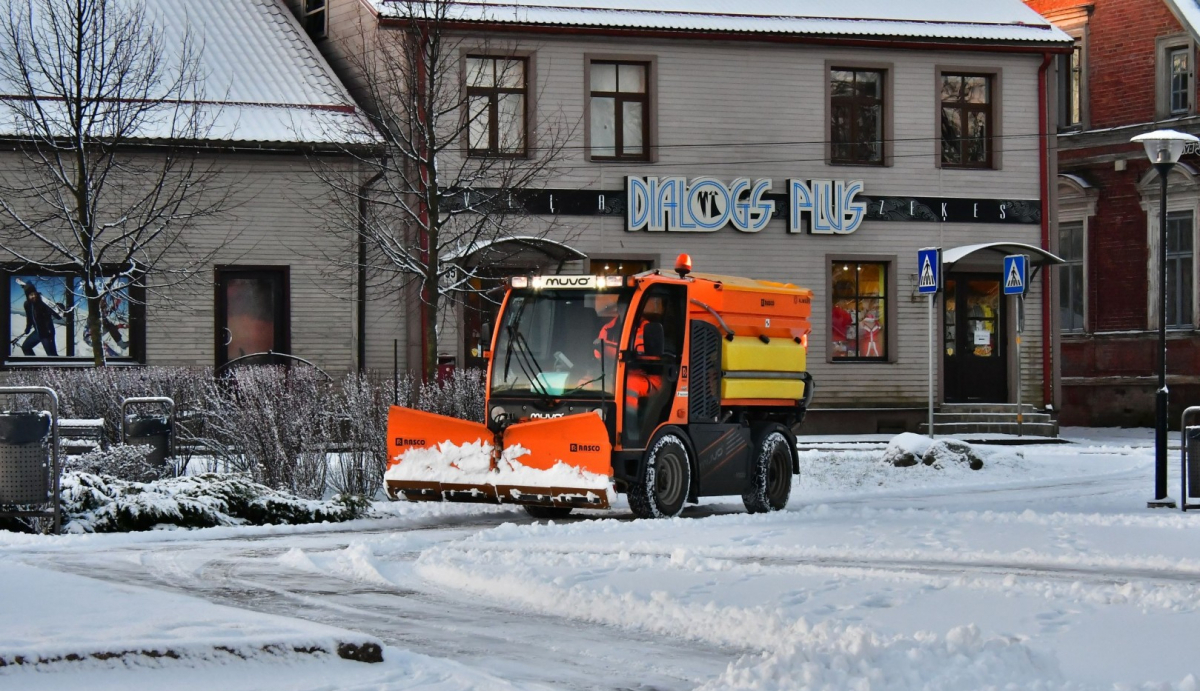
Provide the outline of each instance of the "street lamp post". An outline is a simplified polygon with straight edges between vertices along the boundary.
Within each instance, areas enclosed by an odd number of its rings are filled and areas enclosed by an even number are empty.
[[[1131,141],[1143,144],[1149,160],[1158,172],[1161,187],[1159,217],[1159,303],[1158,325],[1159,329],[1158,388],[1156,394],[1155,469],[1155,497],[1147,505],[1152,508],[1174,508],[1177,504],[1168,496],[1167,483],[1168,391],[1166,380],[1167,347],[1166,339],[1167,299],[1167,191],[1169,174],[1178,161],[1187,145],[1200,141],[1193,135],[1170,130],[1160,130],[1135,136]]]

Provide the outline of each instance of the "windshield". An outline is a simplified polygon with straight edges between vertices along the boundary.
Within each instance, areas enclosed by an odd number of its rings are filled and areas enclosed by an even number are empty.
[[[500,325],[496,349],[493,355],[491,390],[493,394],[527,394],[551,397],[571,396],[598,397],[614,393],[617,346],[632,291],[614,291],[552,290],[546,291],[514,293],[509,300]]]

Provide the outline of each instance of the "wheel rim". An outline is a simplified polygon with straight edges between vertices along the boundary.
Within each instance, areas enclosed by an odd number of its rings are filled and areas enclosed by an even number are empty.
[[[769,497],[775,500],[782,500],[787,494],[791,478],[791,459],[786,447],[777,443],[771,453],[770,461],[768,465],[768,481],[767,488]]]
[[[683,489],[683,465],[684,461],[681,455],[676,449],[670,448],[663,450],[658,460],[655,481],[655,496],[660,508],[669,508],[679,504]]]

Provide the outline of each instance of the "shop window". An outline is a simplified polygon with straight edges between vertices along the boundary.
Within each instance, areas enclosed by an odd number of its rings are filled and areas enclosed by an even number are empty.
[[[527,60],[520,58],[469,56],[466,60],[468,115],[467,129],[469,154],[473,156],[496,156],[517,157],[526,155],[527,130]]]
[[[882,165],[884,161],[884,72],[877,70],[863,70],[835,68],[830,69],[830,118],[831,162],[837,164],[867,164]]]
[[[1191,211],[1168,213],[1166,233],[1167,267],[1167,285],[1166,324],[1168,328],[1191,328],[1193,324],[1193,274],[1194,268],[1193,215]]]
[[[830,317],[831,339],[831,356],[834,361],[886,361],[888,356],[887,289],[889,265],[884,262],[852,262],[838,261],[833,263],[831,275],[832,312]]]
[[[940,79],[941,123],[941,162],[944,167],[988,168],[993,166],[994,139],[993,128],[993,77],[989,75],[943,73]]]
[[[1059,119],[1059,130],[1079,129],[1083,126],[1084,116],[1085,80],[1086,74],[1084,62],[1084,43],[1082,37],[1077,37],[1072,52],[1058,57]]]
[[[307,33],[314,39],[320,39],[326,37],[327,0],[303,0],[302,22]]]
[[[6,365],[76,360],[90,362],[93,358],[91,329],[88,324],[88,309],[82,277],[68,273],[45,273],[18,269],[5,272],[4,288],[10,307],[6,338],[9,343]],[[100,318],[101,341],[106,359],[133,361],[140,356],[140,345],[144,340],[144,292],[125,275],[103,279]]]
[[[1059,223],[1059,241],[1058,246],[1059,256],[1066,262],[1058,268],[1059,276],[1059,291],[1060,325],[1063,332],[1083,332],[1086,318],[1084,296],[1085,275],[1084,234],[1084,225],[1082,221]]]
[[[589,68],[590,120],[590,154],[595,159],[647,160],[649,156],[649,62],[592,61]]]

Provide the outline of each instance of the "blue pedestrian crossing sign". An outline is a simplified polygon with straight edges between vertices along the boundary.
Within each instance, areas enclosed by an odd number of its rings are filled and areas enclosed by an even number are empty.
[[[918,251],[918,294],[935,294],[941,290],[941,248],[925,248]]]
[[[1009,255],[1004,258],[1003,271],[1003,291],[1005,295],[1021,295],[1026,292],[1028,281],[1028,255]]]

